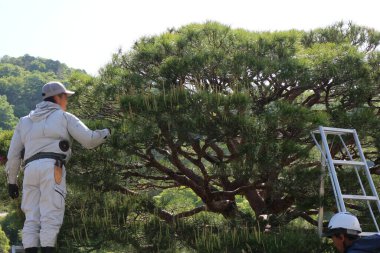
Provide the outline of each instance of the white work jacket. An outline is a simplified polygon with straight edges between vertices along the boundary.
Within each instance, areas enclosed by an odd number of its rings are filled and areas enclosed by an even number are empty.
[[[52,152],[66,155],[66,161],[71,155],[71,148],[72,138],[79,142],[82,146],[89,149],[94,148],[105,142],[110,133],[108,129],[98,130],[92,131],[75,116],[62,110],[60,106],[52,102],[44,101],[37,105],[35,110],[31,111],[29,115],[21,118],[17,125],[13,135],[7,157],[8,159],[5,169],[7,173],[9,184],[15,184],[20,168],[22,160],[21,153],[25,149],[24,160],[25,160],[40,152]],[[65,152],[60,149],[59,144],[63,139],[70,142],[70,148]]]

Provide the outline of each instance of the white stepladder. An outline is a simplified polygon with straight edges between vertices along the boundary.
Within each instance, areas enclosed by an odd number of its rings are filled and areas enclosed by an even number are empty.
[[[365,158],[357,133],[355,129],[347,129],[327,127],[320,126],[318,129],[311,132],[312,137],[321,154],[321,161],[322,169],[320,193],[321,200],[324,196],[324,176],[326,172],[326,167],[328,168],[328,172],[331,182],[335,198],[338,211],[341,212],[347,211],[345,201],[353,200],[358,201],[365,201],[367,205],[374,226],[376,230],[375,232],[363,232],[361,235],[363,236],[380,233],[378,223],[373,209],[380,215],[380,201]],[[346,194],[342,194],[341,187],[338,178],[336,168],[337,166],[345,168],[348,167],[353,167],[361,189],[360,188],[362,194],[358,195]],[[339,147],[342,149],[342,155],[344,152],[344,159],[337,159],[333,157],[330,150],[334,144],[335,139],[339,139],[340,143]],[[353,137],[353,141],[350,145],[355,145],[356,155],[360,159],[355,161],[352,152],[343,139],[349,136]],[[319,218],[318,223],[319,234],[322,235],[323,225],[323,204],[321,204],[318,217]],[[361,171],[363,171],[367,180],[369,191],[367,190],[362,181],[360,174]],[[320,137],[320,144],[317,138],[318,134]],[[371,203],[375,204],[376,208],[372,207]]]

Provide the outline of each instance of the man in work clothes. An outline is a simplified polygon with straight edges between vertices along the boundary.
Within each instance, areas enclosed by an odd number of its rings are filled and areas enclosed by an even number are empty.
[[[376,234],[375,235],[359,237],[362,230],[360,224],[357,218],[352,214],[348,212],[339,212],[332,217],[329,223],[327,232],[323,235],[331,238],[335,247],[339,253],[380,253],[380,235]]]
[[[73,138],[86,148],[94,148],[105,142],[111,131],[107,129],[93,131],[88,128],[76,117],[66,111],[68,97],[75,93],[68,90],[59,82],[49,82],[43,86],[42,91],[44,101],[36,105],[36,109],[30,112],[28,116],[22,117],[17,125],[13,135],[8,153],[8,160],[5,168],[8,176],[9,195],[13,198],[18,198],[17,176],[20,168],[23,152],[25,169],[23,184],[23,192],[21,208],[25,214],[26,218],[22,233],[22,241],[26,252],[37,252],[40,245],[43,252],[54,252],[57,236],[63,221],[66,192],[66,173],[64,164],[71,155],[71,143]]]

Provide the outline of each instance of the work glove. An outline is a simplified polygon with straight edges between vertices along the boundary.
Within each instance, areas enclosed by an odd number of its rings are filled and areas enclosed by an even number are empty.
[[[13,199],[18,198],[19,194],[19,187],[15,184],[8,184],[8,186],[9,196]]]
[[[111,129],[109,128],[105,128],[109,131],[109,135],[105,136],[104,139],[107,139],[110,135],[111,137]]]

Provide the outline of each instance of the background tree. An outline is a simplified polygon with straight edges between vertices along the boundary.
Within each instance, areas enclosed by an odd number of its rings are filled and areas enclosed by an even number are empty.
[[[41,101],[41,89],[42,85],[51,80],[59,80],[68,86],[68,80],[72,74],[76,72],[85,74],[84,70],[76,70],[68,67],[58,61],[25,55],[17,58],[5,56],[0,59],[0,95],[6,95],[10,104],[15,106],[14,109],[16,117],[20,117],[24,116],[34,109],[36,104]]]
[[[13,107],[8,103],[7,98],[5,95],[0,95],[0,130],[10,130],[14,128],[17,123],[17,118],[14,116]]]

